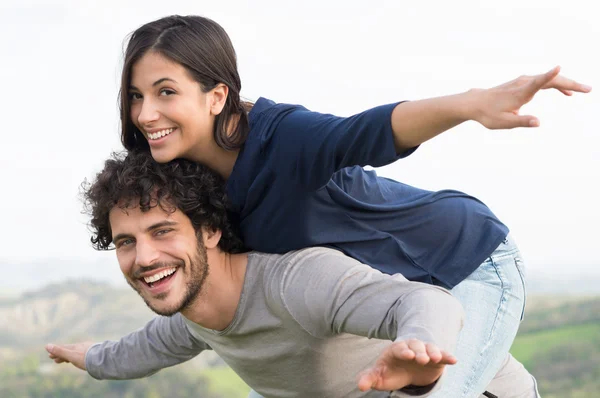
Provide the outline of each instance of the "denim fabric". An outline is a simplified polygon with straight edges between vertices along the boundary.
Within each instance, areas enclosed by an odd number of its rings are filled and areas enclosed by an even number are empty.
[[[249,395],[248,398],[264,398],[264,397],[253,390],[251,390]]]
[[[459,337],[455,354],[458,360],[457,365],[447,367],[447,377],[441,390],[431,396],[435,398],[472,398],[479,397],[494,378],[503,368],[509,357],[509,350],[517,333],[520,322],[523,318],[526,299],[524,263],[518,248],[509,235],[489,257],[470,275],[450,291],[460,301],[464,308],[466,316],[464,326]],[[527,383],[514,383],[511,387],[514,396],[525,396],[536,397],[535,391],[531,389],[532,376],[513,358],[511,358],[511,369],[520,374]],[[522,394],[527,391],[527,395]]]

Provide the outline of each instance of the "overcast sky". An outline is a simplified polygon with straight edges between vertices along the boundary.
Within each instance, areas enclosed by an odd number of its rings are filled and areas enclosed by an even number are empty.
[[[228,31],[237,50],[244,97],[254,100],[262,96],[281,102],[299,103],[317,111],[348,115],[382,103],[457,93],[475,87],[491,87],[522,75],[540,73],[561,64],[564,75],[595,87],[593,93],[566,98],[557,92],[543,92],[522,110],[540,118],[541,128],[491,132],[471,121],[427,143],[408,158],[379,171],[384,175],[425,189],[459,189],[480,198],[512,229],[532,273],[560,275],[587,274],[600,280],[599,240],[600,134],[600,13],[595,1],[504,0],[500,1],[247,1],[55,1],[3,0],[0,4],[0,68],[4,93],[0,98],[4,128],[0,160],[2,227],[0,231],[0,264],[18,276],[21,269],[10,264],[66,262],[79,265],[54,278],[85,275],[120,278],[114,253],[97,253],[89,246],[89,236],[78,195],[79,184],[99,171],[111,151],[120,150],[118,124],[117,97],[124,38],[142,24],[169,14],[200,14],[216,20]]]

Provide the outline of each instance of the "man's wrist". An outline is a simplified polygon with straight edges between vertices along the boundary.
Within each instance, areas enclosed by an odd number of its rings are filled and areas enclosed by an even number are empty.
[[[433,390],[433,389],[436,385],[439,379],[434,382],[428,385],[423,386],[411,385],[406,386],[399,390],[402,392],[409,395],[413,395],[417,396],[426,394]]]
[[[442,374],[438,379],[433,382],[429,384],[424,386],[411,384],[404,387],[395,391],[391,392],[390,396],[395,398],[400,397],[407,398],[405,397],[422,396],[427,395],[435,391],[439,390],[442,379],[444,375]]]

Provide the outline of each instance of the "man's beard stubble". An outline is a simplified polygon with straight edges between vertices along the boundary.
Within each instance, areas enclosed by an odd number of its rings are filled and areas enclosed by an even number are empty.
[[[198,239],[196,255],[190,259],[189,274],[190,278],[186,285],[183,299],[179,305],[169,309],[158,309],[152,306],[149,300],[143,296],[141,290],[126,277],[128,283],[140,296],[151,310],[157,314],[163,316],[171,316],[188,308],[196,299],[200,295],[206,279],[209,273],[206,248],[202,240]],[[153,268],[147,267],[144,271],[166,267],[176,267],[178,272],[185,272],[185,260],[178,260],[180,261],[169,263],[157,263]],[[154,296],[152,300],[164,300],[168,295],[174,293],[171,291]]]

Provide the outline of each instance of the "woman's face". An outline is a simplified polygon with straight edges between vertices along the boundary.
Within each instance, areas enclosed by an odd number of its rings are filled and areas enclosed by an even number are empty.
[[[214,117],[222,110],[221,98],[212,91],[204,93],[199,83],[193,79],[183,66],[151,50],[132,66],[129,94],[131,107],[130,114],[133,123],[143,134],[148,141],[152,155],[157,162],[167,162],[177,158],[184,158],[199,161],[216,146],[213,136]]]

